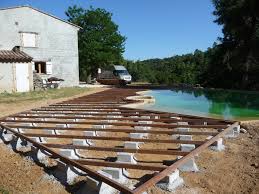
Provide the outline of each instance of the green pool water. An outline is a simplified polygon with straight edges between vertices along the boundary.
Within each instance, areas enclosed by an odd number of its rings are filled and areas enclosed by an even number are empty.
[[[140,107],[147,109],[172,112],[193,115],[219,118],[239,120],[259,119],[259,92],[246,92],[223,90],[215,90],[201,89],[193,90],[187,89],[189,90],[152,90],[147,92],[146,95],[150,95],[154,97],[156,101],[154,104],[146,104]]]

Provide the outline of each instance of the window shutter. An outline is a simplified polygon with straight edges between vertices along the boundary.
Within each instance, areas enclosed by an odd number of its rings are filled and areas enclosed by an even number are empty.
[[[36,34],[30,33],[22,33],[23,42],[23,46],[26,47],[36,47]]]
[[[52,75],[52,63],[50,62],[46,62],[46,74],[50,75],[51,73]]]
[[[33,72],[36,70],[35,65],[34,61],[33,63],[32,61],[32,68]]]

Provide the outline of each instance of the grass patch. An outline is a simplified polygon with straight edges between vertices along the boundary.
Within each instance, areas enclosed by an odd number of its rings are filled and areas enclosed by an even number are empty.
[[[1,187],[0,188],[0,194],[9,194],[9,192]]]
[[[73,96],[73,95],[77,95],[84,92],[91,90],[87,88],[71,87],[71,88],[51,89],[50,89],[43,91],[35,91],[23,93],[1,93],[0,96],[0,103],[12,103],[26,101],[34,101],[51,99],[55,99]]]

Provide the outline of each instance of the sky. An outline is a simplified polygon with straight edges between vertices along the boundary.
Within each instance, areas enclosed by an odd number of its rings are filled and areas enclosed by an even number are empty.
[[[124,58],[131,60],[140,60],[154,58],[162,58],[194,52],[196,49],[205,50],[213,44],[222,33],[222,27],[214,23],[215,17],[212,13],[214,8],[210,0],[0,0],[0,8],[22,5],[29,5],[56,16],[62,19],[67,19],[65,12],[69,6],[78,5],[86,9],[92,6],[95,8],[103,8],[113,13],[113,21],[119,25],[119,30],[121,34],[127,37],[125,48]]]

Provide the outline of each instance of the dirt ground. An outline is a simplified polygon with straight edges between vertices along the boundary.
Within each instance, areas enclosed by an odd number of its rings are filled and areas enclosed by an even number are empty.
[[[59,194],[63,194],[68,193],[65,189],[65,187],[55,180],[55,178],[45,173],[44,169],[36,164],[32,161],[12,151],[12,149],[3,144],[0,143],[0,192],[5,194],[9,193],[18,194],[48,194],[52,193]],[[102,88],[96,88],[94,89],[90,89],[80,90],[80,94],[74,95],[71,97],[62,98],[62,97],[55,96],[54,99],[51,97],[44,99],[40,98],[40,100],[36,99],[32,101],[26,99],[24,100],[20,100],[16,98],[11,102],[6,103],[0,102],[0,117],[19,112],[46,105],[55,103],[77,97],[106,90]],[[73,94],[76,92],[70,92]],[[3,101],[3,98],[0,100]]]
[[[258,166],[259,162],[259,121],[254,121],[252,122],[244,123],[243,127],[247,129],[247,133],[241,133],[236,139],[226,139],[225,144],[226,148],[225,151],[219,152],[208,150],[199,155],[196,161],[200,170],[198,173],[181,173],[181,177],[185,180],[185,185],[173,192],[177,194],[184,193],[259,193],[259,170]],[[9,191],[9,193],[45,193],[54,193],[61,194],[70,193],[53,177],[45,173],[44,169],[25,157],[13,152],[13,151],[4,144],[0,144],[0,192]],[[36,101],[38,103],[24,102],[16,102],[8,104],[8,105],[0,103],[0,117],[6,115],[49,104],[55,103],[67,99],[52,99]],[[152,187],[148,192],[154,194],[165,194],[169,193],[162,190],[156,187]],[[104,89],[95,89],[76,96],[79,96],[103,90]]]

